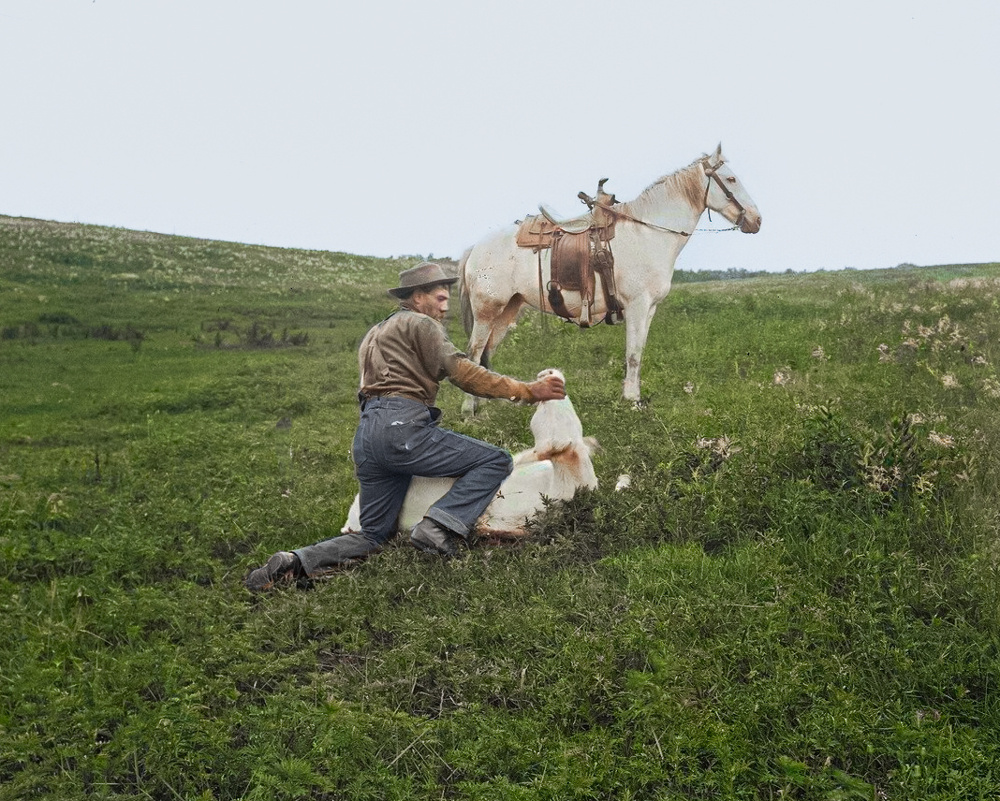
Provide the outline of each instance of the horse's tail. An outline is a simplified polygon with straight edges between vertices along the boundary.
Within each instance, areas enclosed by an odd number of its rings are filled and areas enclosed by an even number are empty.
[[[475,321],[467,280],[466,267],[473,248],[469,247],[461,256],[458,263],[458,274],[459,280],[458,284],[459,298],[463,326],[467,336],[471,335]],[[487,368],[491,367],[488,353],[484,350],[479,360],[480,364]]]
[[[474,324],[474,316],[468,290],[466,275],[466,265],[472,251],[471,247],[466,249],[460,258],[458,264],[458,285],[462,322],[466,335],[470,335]]]

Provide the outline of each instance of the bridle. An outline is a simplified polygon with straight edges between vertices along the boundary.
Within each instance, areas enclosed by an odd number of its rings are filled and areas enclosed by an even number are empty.
[[[711,210],[708,206],[707,201],[712,181],[714,180],[730,202],[735,203],[739,211],[739,216],[731,229],[722,229],[725,230],[734,230],[740,227],[744,220],[746,215],[746,208],[739,202],[723,180],[718,174],[718,170],[725,164],[724,160],[711,168],[706,161],[704,165],[705,172],[708,179],[704,197],[704,204],[709,215],[709,220],[711,223]]]

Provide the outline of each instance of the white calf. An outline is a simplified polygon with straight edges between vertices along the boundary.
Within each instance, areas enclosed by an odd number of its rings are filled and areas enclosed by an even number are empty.
[[[582,487],[597,489],[597,480],[590,457],[598,445],[595,439],[583,436],[582,425],[568,396],[561,400],[539,403],[529,425],[536,443],[532,449],[517,454],[514,458],[515,467],[532,462],[549,461],[553,463],[553,483],[546,494],[552,499],[565,500],[572,498],[577,488]],[[562,372],[554,368],[549,368],[538,373],[539,380],[552,374],[564,379]]]
[[[579,487],[596,489],[598,484],[592,461],[592,454],[598,448],[595,438],[583,436],[581,423],[568,397],[560,400],[539,403],[529,425],[536,443],[533,448],[514,455],[514,470],[501,486],[498,494],[479,521],[478,532],[485,534],[517,535],[524,533],[526,521],[543,509],[543,498],[565,501],[571,499]],[[454,482],[454,478],[433,478],[417,476],[412,479],[398,522],[399,533],[406,533],[423,518],[428,508],[448,491]],[[360,505],[356,495],[341,532],[346,533],[360,531]],[[545,370],[538,374],[540,378],[553,373],[563,377],[559,370]]]

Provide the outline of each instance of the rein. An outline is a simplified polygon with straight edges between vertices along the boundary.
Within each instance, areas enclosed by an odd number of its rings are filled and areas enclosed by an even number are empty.
[[[635,217],[617,209],[599,204],[601,208],[618,217],[620,217],[653,229],[688,237],[692,234],[691,233],[672,229],[649,222]]]
[[[711,209],[707,206],[707,200],[713,178],[729,201],[736,204],[740,211],[737,221],[731,227],[719,229],[713,228],[697,228],[693,231],[715,233],[728,232],[737,230],[745,218],[746,210],[718,175],[717,171],[725,162],[721,162],[714,167],[705,169],[708,180],[703,201],[711,223]],[[679,231],[640,219],[615,208],[601,204],[597,204],[603,209],[616,216],[653,229],[686,237],[690,237],[692,232]]]

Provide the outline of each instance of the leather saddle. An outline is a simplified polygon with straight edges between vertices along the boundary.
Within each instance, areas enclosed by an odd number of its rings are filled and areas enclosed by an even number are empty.
[[[614,195],[605,192],[603,187],[608,178],[598,182],[598,193],[593,199],[582,191],[577,195],[591,210],[577,217],[563,218],[547,205],[539,204],[540,215],[529,216],[519,224],[516,240],[518,246],[532,248],[539,256],[539,285],[542,292],[541,250],[551,249],[551,276],[547,287],[549,303],[558,315],[583,327],[588,327],[593,323],[591,311],[596,287],[596,275],[600,276],[608,311],[603,321],[612,324],[623,319],[623,307],[615,296],[614,261],[610,243],[614,236],[615,216],[611,208],[616,201]],[[580,292],[581,306],[579,317],[575,317],[567,310],[562,291]]]
[[[541,203],[539,209],[542,215],[554,228],[570,234],[577,234],[586,231],[595,226],[595,220],[592,213],[586,213],[575,217],[567,218],[563,218],[559,215],[547,204]]]

